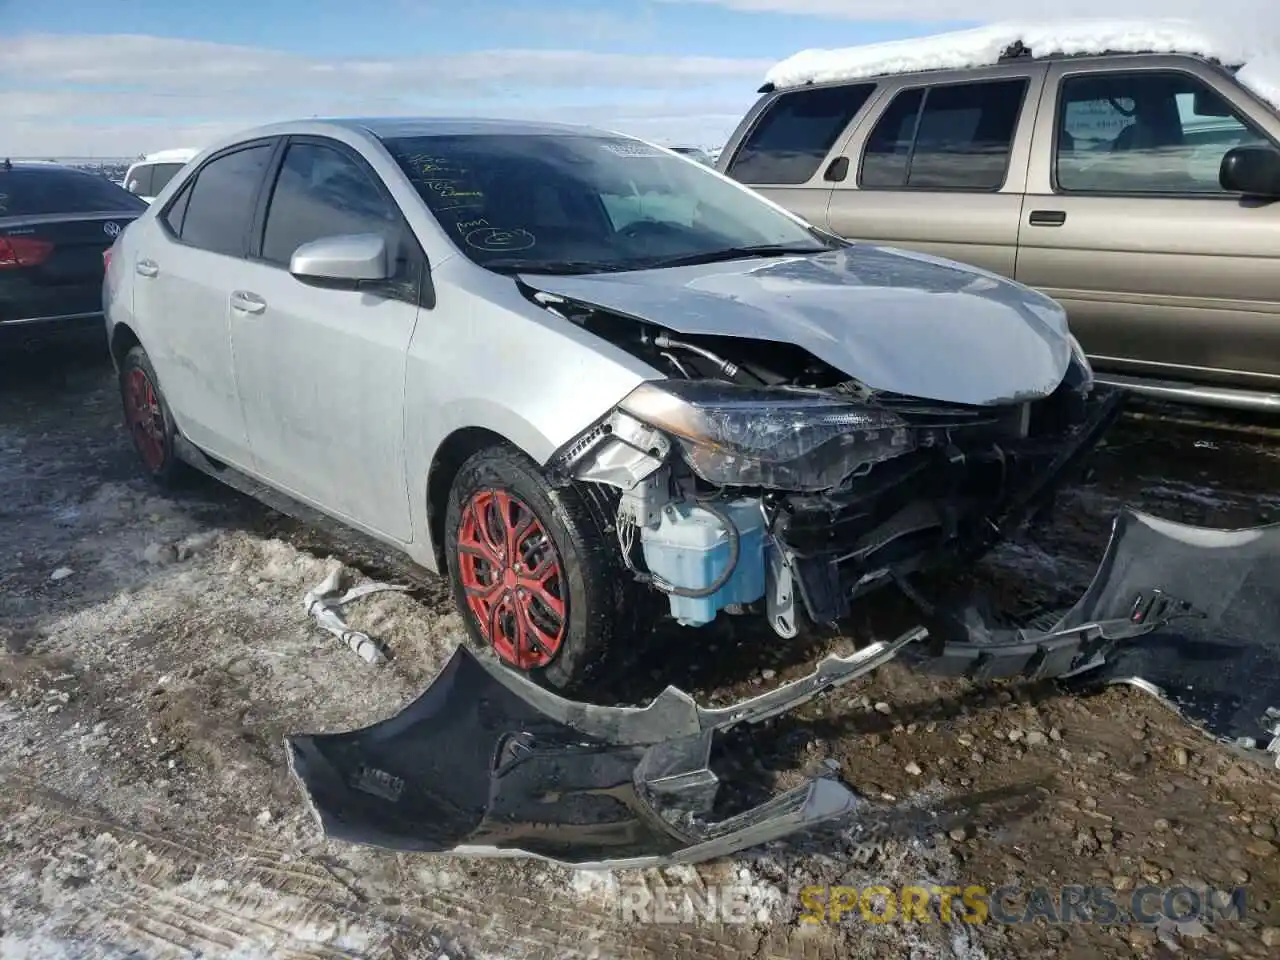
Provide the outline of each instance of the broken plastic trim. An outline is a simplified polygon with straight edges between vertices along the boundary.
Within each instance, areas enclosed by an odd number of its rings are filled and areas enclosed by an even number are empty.
[[[705,709],[678,688],[668,687],[645,708],[599,707],[562,698],[460,646],[426,691],[397,716],[354,732],[286,737],[290,769],[301,783],[323,831],[329,838],[405,851],[486,856],[532,856],[577,866],[626,867],[698,862],[730,854],[855,811],[858,797],[835,778],[818,778],[737,816],[709,823],[719,782],[709,765],[713,736],[743,723],[759,723],[878,668],[928,633],[919,627],[892,641],[875,643],[846,658],[827,656],[810,675],[728,708]]]
[[[1077,678],[1080,683],[1127,683],[1161,698],[1188,720],[1220,740],[1279,753],[1280,725],[1280,524],[1241,529],[1213,529],[1182,524],[1126,509],[1116,517],[1108,547],[1088,589],[1074,606],[1046,630],[991,627],[970,607],[950,622],[961,639],[945,644],[941,656],[923,661],[929,671],[985,679],[998,677]]]
[[[1151,596],[1153,585],[1191,606],[1196,615],[1167,621],[1137,642],[1116,645],[1097,666],[1078,674],[1083,683],[1126,683],[1159,697],[1188,721],[1213,737],[1240,747],[1280,754],[1280,523],[1241,529],[1201,528],[1128,511],[1120,515],[1104,564],[1105,580],[1095,582],[1086,596],[1100,612],[1120,610],[1128,597],[1141,593]]]

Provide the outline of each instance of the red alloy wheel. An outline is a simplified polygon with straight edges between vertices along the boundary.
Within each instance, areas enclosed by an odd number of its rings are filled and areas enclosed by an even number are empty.
[[[539,520],[521,499],[503,490],[486,489],[473,493],[463,510],[457,544],[459,572],[468,607],[475,618],[480,632],[501,659],[523,671],[545,667],[556,656],[568,628],[566,587],[558,549]]]
[[[165,438],[164,419],[156,392],[148,376],[143,370],[135,368],[128,371],[125,382],[124,397],[127,423],[132,433],[135,445],[148,470],[154,473],[160,470],[165,461]]]

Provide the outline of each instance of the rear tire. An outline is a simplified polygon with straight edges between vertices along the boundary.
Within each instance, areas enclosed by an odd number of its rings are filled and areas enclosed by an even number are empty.
[[[162,488],[177,487],[188,476],[186,464],[177,457],[175,450],[176,428],[168,405],[159,386],[159,380],[144,349],[140,345],[132,347],[120,363],[119,380],[126,429],[147,475]]]
[[[453,482],[446,510],[446,553],[453,595],[473,643],[494,653],[502,663],[559,692],[580,691],[607,678],[625,630],[629,639],[645,635],[639,586],[621,562],[619,544],[583,486],[551,486],[533,461],[515,448],[503,444],[482,450],[464,462]]]

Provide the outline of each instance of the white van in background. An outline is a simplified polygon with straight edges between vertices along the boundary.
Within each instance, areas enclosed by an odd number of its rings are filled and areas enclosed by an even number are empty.
[[[131,165],[124,179],[123,187],[149,203],[157,196],[172,177],[200,152],[198,149],[178,148],[151,153]]]

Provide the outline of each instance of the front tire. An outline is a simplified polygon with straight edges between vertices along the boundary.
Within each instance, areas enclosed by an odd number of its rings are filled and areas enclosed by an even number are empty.
[[[185,475],[185,465],[175,454],[176,428],[169,408],[160,389],[158,378],[144,349],[140,345],[131,347],[120,364],[119,379],[126,428],[145,471],[151,479],[162,487],[171,488],[179,484]]]
[[[480,451],[464,462],[453,482],[446,511],[446,551],[453,596],[474,644],[492,651],[502,663],[529,676],[534,681],[561,692],[581,690],[606,677],[623,629],[637,630],[637,585],[621,563],[617,540],[607,532],[604,511],[594,510],[583,487],[550,485],[532,460],[506,444]]]

